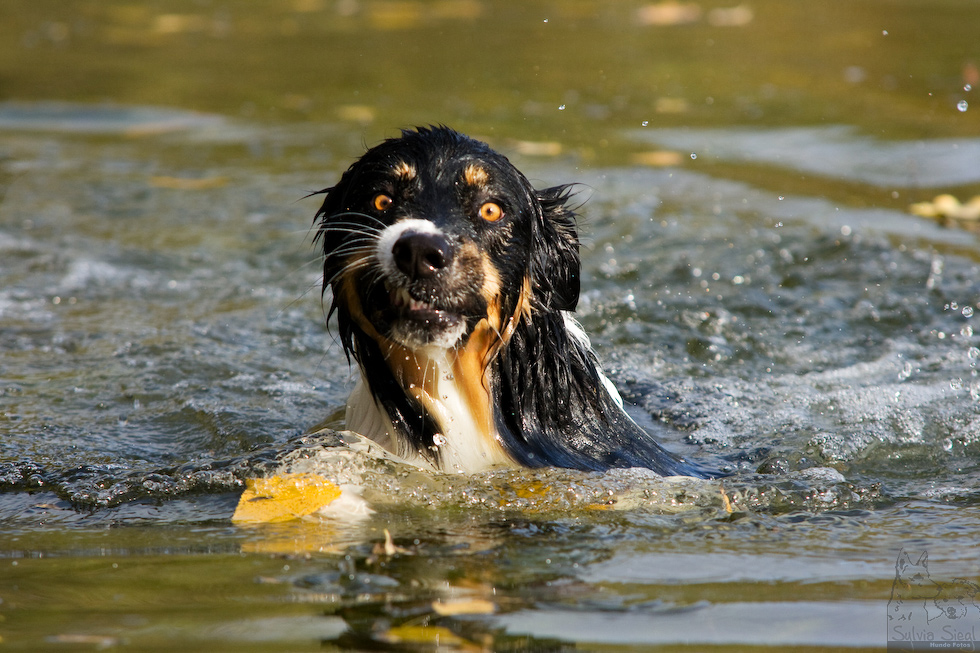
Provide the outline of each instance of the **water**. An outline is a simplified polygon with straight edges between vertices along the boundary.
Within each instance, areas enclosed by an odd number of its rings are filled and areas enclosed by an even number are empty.
[[[30,3],[5,5],[0,112],[0,640],[8,649],[275,650],[466,647],[505,650],[584,648],[877,648],[886,645],[898,554],[927,552],[932,582],[915,594],[929,633],[965,632],[980,620],[966,581],[978,582],[980,412],[978,239],[972,224],[947,224],[912,216],[907,205],[947,191],[964,201],[979,193],[977,126],[956,104],[973,81],[975,6],[912,4],[883,22],[873,2],[814,12],[772,1],[730,15],[691,5],[683,11],[581,2],[495,7],[463,3],[253,3],[249,11],[190,2],[167,10],[119,2],[45,10]],[[637,469],[592,474],[555,470],[438,478],[363,455],[337,461],[326,453],[354,380],[341,348],[323,327],[319,262],[311,245],[314,192],[331,184],[361,150],[402,125],[443,121],[492,141],[539,185],[577,181],[583,206],[583,295],[578,315],[636,418],[675,450],[736,473],[722,482],[661,480]],[[284,469],[310,469],[360,482],[375,512],[367,521],[303,520],[239,527],[229,521],[246,479]],[[936,46],[932,57],[919,57],[919,38]],[[937,615],[936,599],[965,609]]]

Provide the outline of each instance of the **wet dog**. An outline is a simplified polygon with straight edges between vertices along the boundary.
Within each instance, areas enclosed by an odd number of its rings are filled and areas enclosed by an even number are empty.
[[[332,289],[330,315],[336,313],[342,346],[360,367],[361,377],[347,405],[347,426],[403,458],[441,471],[474,472],[498,466],[557,467],[599,471],[614,467],[646,467],[662,475],[715,476],[667,451],[625,413],[619,394],[600,369],[585,332],[572,317],[580,292],[579,243],[568,185],[537,190],[506,158],[485,144],[442,126],[408,131],[371,149],[345,172],[337,185],[325,190],[316,236],[324,255],[323,290]]]

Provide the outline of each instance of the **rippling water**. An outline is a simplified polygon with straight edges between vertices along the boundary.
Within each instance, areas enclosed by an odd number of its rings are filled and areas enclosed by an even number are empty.
[[[272,76],[281,49],[326,16],[336,41],[348,44],[355,25],[404,45],[406,34],[430,35],[436,45],[476,32],[477,17],[527,30],[568,30],[606,45],[596,56],[624,81],[640,72],[615,67],[618,54],[641,51],[653,28],[673,48],[685,28],[733,54],[738,34],[783,17],[802,31],[807,21],[771,2],[730,14],[622,7],[591,25],[589,2],[550,11],[534,3],[501,16],[480,15],[482,3],[296,3],[284,19],[264,4],[255,16],[162,14],[122,3],[46,22],[23,7],[15,52],[34,51],[38,71],[75,47],[80,77],[104,94],[94,103],[73,80],[62,95],[26,85],[0,105],[0,643],[15,650],[93,648],[248,650],[479,647],[496,650],[639,647],[877,648],[898,635],[888,617],[899,592],[919,633],[968,632],[980,619],[976,605],[980,424],[979,239],[970,224],[946,224],[910,215],[908,205],[943,191],[977,195],[980,141],[955,109],[973,60],[952,48],[947,115],[887,78],[887,56],[868,58],[860,74],[828,55],[855,105],[870,106],[880,90],[862,91],[866,77],[895,92],[894,113],[877,134],[859,108],[816,125],[790,95],[752,86],[766,73],[742,71],[731,92],[712,90],[720,120],[669,92],[598,85],[570,93],[572,50],[534,59],[554,76],[543,98],[529,82],[484,113],[483,88],[467,86],[459,99],[438,100],[418,73],[418,105],[491,141],[540,185],[579,181],[585,246],[581,320],[636,419],[673,449],[734,473],[721,481],[661,479],[639,469],[589,474],[552,469],[440,477],[363,455],[334,453],[353,372],[324,324],[318,258],[311,245],[314,192],[332,183],[366,143],[393,132],[375,119],[419,120],[364,82],[335,81],[344,102],[329,119],[316,115],[320,91],[279,100],[293,112],[287,119],[256,109],[261,83],[244,99],[218,84],[198,101],[177,86],[171,109],[147,86],[119,92],[99,85],[93,40],[110,49],[138,46],[151,79],[172,80],[153,63],[162,52],[184,53],[164,39],[202,39],[200,70],[216,71],[215,41],[262,34]],[[235,526],[229,521],[246,479],[286,470],[312,470],[361,484],[375,514],[357,523],[315,518],[278,524]],[[814,48],[835,53],[833,34],[900,37],[921,6],[883,29],[859,2],[851,26],[826,26]],[[846,94],[830,85],[812,92],[828,117]],[[641,71],[670,88],[669,76],[647,61]],[[961,9],[947,8],[943,22],[954,36]],[[778,58],[767,72],[787,84]],[[239,106],[214,108],[226,91]],[[931,581],[912,583],[913,571],[931,574]]]

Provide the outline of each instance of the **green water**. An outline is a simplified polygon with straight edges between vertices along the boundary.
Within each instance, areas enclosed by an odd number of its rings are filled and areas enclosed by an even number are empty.
[[[943,223],[909,214],[908,205],[950,192],[964,202],[980,192],[979,5],[969,2],[713,3],[296,0],[286,3],[13,1],[0,6],[0,644],[6,650],[637,650],[854,650],[882,648],[906,629],[888,616],[907,615],[921,637],[969,637],[980,625],[974,582],[979,582],[980,337],[973,334],[980,304],[980,247],[973,222]],[[318,259],[310,243],[315,191],[331,185],[363,148],[410,125],[444,123],[490,141],[539,185],[581,182],[584,294],[577,314],[636,418],[678,452],[737,472],[723,483],[669,483],[637,471],[584,474],[552,470],[434,478],[374,460],[351,460],[375,512],[363,521],[308,520],[243,528],[230,520],[245,480],[303,460],[315,468],[325,440],[302,434],[316,423],[339,429],[353,378],[341,349],[324,326]],[[902,549],[916,565],[895,582]]]

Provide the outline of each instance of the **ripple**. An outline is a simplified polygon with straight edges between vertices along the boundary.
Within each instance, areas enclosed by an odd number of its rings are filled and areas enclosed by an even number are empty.
[[[726,160],[754,162],[802,171],[851,182],[858,181],[882,187],[937,187],[980,182],[980,169],[974,163],[980,159],[980,139],[923,139],[900,141],[884,141],[865,136],[848,126],[826,127],[767,129],[670,129],[633,131],[630,135],[637,140],[672,149],[696,151],[705,156]]]
[[[87,134],[112,134],[141,135],[193,130],[217,126],[225,122],[220,116],[189,111],[157,107],[51,102],[1,102],[0,107],[0,130]]]

